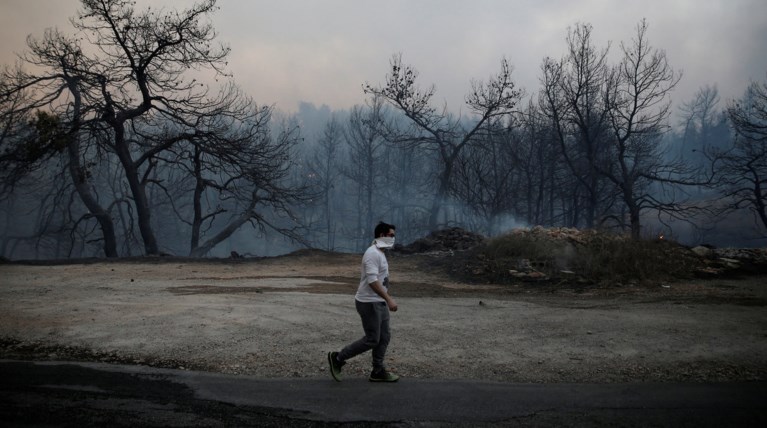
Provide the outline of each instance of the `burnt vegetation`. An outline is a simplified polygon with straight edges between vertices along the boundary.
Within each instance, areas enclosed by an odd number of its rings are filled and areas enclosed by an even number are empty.
[[[763,249],[728,249],[718,250],[703,246],[689,247],[664,238],[634,240],[629,234],[618,234],[570,228],[551,228],[535,227],[515,229],[504,234],[490,238],[458,228],[436,231],[405,246],[397,247],[397,253],[406,256],[416,254],[425,256],[421,264],[424,269],[434,269],[448,273],[453,278],[470,283],[513,284],[517,285],[582,287],[601,286],[653,286],[698,278],[726,278],[767,274],[767,252]]]
[[[430,232],[458,228],[485,237],[468,270],[499,281],[525,273],[526,266],[508,267],[521,257],[548,278],[586,277],[592,280],[624,281],[696,272],[696,262],[670,242],[758,248],[767,240],[765,82],[744,82],[744,97],[721,106],[716,87],[707,85],[674,111],[670,96],[683,77],[662,48],[653,42],[649,23],[641,19],[621,43],[596,46],[591,25],[580,22],[567,29],[563,57],[542,59],[539,88],[521,88],[516,84],[513,65],[504,57],[486,79],[470,80],[464,106],[439,105],[437,89],[399,54],[393,56],[382,83],[362,83],[363,104],[342,112],[304,104],[293,117],[259,104],[239,86],[226,68],[230,49],[220,41],[210,19],[218,7],[215,0],[201,1],[184,10],[137,9],[129,0],[83,0],[68,29],[36,30],[16,65],[3,67],[0,77],[0,254],[8,259],[46,259],[164,255],[212,257],[277,255],[305,247],[342,252],[360,251],[370,243],[370,226],[380,219],[398,225],[398,237],[426,249]],[[562,245],[558,240],[511,232],[515,227],[536,225],[552,230],[579,229],[585,241]],[[675,263],[667,256],[685,254]]]

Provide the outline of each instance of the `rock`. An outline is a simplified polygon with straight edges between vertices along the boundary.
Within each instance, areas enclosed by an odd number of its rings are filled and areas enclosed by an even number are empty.
[[[697,255],[703,257],[709,257],[714,253],[711,249],[704,246],[697,246],[691,249],[691,251]]]
[[[532,270],[532,265],[529,259],[520,259],[517,264],[517,269],[519,270],[528,272],[528,271]]]
[[[721,270],[713,267],[708,266],[696,270],[696,272],[700,275],[706,276],[717,275],[721,273]]]
[[[719,261],[725,264],[726,267],[736,269],[740,267],[742,263],[738,260],[727,258],[720,258]]]

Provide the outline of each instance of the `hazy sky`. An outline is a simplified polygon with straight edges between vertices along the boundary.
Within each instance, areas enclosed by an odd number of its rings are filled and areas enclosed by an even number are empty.
[[[471,79],[484,79],[499,70],[500,59],[506,57],[514,67],[515,81],[530,94],[538,91],[539,69],[543,56],[562,57],[568,27],[578,22],[592,23],[595,40],[600,46],[613,41],[612,53],[617,53],[619,41],[630,42],[640,18],[648,18],[650,44],[666,51],[672,67],[685,73],[673,96],[677,104],[691,98],[700,86],[716,84],[724,101],[741,95],[749,81],[767,79],[767,1],[763,0],[316,0],[219,0],[220,9],[213,18],[220,40],[231,46],[230,68],[237,82],[262,104],[276,104],[280,110],[295,111],[300,100],[342,109],[365,102],[361,84],[383,82],[392,54],[401,53],[404,61],[418,69],[422,85],[436,84],[436,101],[447,101],[451,111],[460,108]],[[79,0],[0,0],[0,63],[11,64],[14,52],[24,50],[26,35],[41,35],[47,26],[70,31],[67,18],[74,15],[80,4]],[[190,0],[138,0],[138,8],[151,4],[168,8],[189,6]]]

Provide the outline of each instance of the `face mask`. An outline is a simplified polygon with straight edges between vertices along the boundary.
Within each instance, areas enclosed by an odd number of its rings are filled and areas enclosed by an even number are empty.
[[[374,242],[376,246],[380,249],[386,249],[394,247],[395,239],[394,237],[379,237],[381,238],[376,238]]]

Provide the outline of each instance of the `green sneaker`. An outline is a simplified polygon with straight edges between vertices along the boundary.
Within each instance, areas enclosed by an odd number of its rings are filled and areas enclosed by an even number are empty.
[[[370,373],[369,381],[374,382],[397,382],[400,377],[396,375],[389,372],[384,369],[377,370],[379,371],[374,370]]]
[[[335,380],[339,382],[342,380],[341,375],[341,370],[345,363],[344,361],[338,361],[337,356],[339,352],[329,352],[327,356],[330,368],[330,372],[332,376]]]

